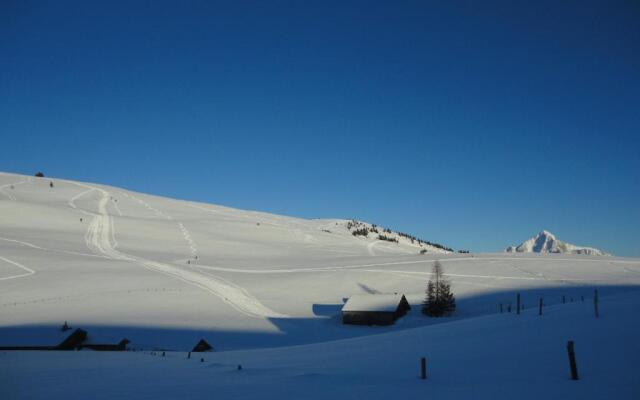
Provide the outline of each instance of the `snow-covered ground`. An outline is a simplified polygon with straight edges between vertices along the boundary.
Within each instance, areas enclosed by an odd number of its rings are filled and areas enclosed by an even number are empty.
[[[352,339],[281,348],[194,354],[189,360],[184,352],[151,353],[147,352],[105,353],[87,351],[75,352],[0,352],[0,390],[4,390],[4,399],[106,399],[125,398],[148,399],[286,399],[363,399],[416,398],[439,399],[637,399],[640,395],[640,386],[637,381],[637,366],[640,359],[640,321],[637,317],[640,295],[636,292],[608,297],[602,303],[600,319],[594,318],[590,304],[578,303],[549,307],[541,318],[533,310],[520,314],[501,314],[468,319],[426,327]],[[568,340],[574,340],[580,381],[571,381],[565,345]],[[419,379],[419,359],[427,357],[428,380]]]
[[[97,184],[0,173],[0,345],[56,345],[66,335],[58,330],[64,321],[88,331],[90,342],[114,343],[125,337],[141,352],[114,354],[88,352],[0,352],[0,389],[9,395],[1,398],[79,397],[198,398],[221,394],[226,397],[339,397],[366,398],[416,393],[431,398],[536,398],[541,397],[600,398],[608,390],[622,398],[634,398],[639,388],[629,377],[640,352],[630,339],[640,334],[635,310],[640,303],[640,259],[575,255],[503,254],[455,254],[390,233],[399,243],[352,235],[348,220],[308,220],[152,196]],[[434,260],[440,260],[458,299],[458,313],[453,319],[422,319],[417,306],[393,327],[342,326],[338,314],[344,298],[363,293],[404,293],[413,306],[420,303]],[[583,381],[567,382],[565,340],[575,338]],[[206,363],[185,359],[184,352],[204,337],[218,352],[205,355]],[[515,294],[520,292],[525,308],[524,315],[498,314],[499,304],[515,303]],[[416,379],[419,356],[428,355],[433,377],[425,383]],[[594,320],[591,301],[596,286],[602,298],[603,318]],[[535,306],[541,296],[547,306],[544,318],[537,317]],[[165,358],[149,355],[148,350],[168,350]]]

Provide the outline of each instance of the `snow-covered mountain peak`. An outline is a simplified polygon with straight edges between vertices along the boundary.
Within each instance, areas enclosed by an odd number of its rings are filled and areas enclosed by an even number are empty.
[[[552,233],[546,230],[543,230],[532,238],[525,241],[518,246],[511,246],[504,250],[507,252],[544,253],[565,253],[574,254],[597,255],[610,255],[600,250],[590,247],[578,246],[559,240]]]
[[[545,236],[550,238],[555,239],[555,235],[554,235],[550,232],[546,230],[542,230],[537,236]]]

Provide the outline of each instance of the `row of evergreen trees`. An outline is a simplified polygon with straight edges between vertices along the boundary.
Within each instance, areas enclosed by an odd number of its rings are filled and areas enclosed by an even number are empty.
[[[379,234],[378,236],[378,240],[380,240],[392,242],[398,243],[398,240],[399,239],[388,236],[387,236],[383,234]]]
[[[378,227],[376,224],[372,224],[370,228],[364,223],[353,219],[347,222],[346,226],[348,230],[356,229],[351,233],[355,236],[368,236],[369,233],[379,233]],[[401,232],[397,232],[398,235],[409,240],[413,243],[417,242],[421,245],[427,245],[448,251],[454,252],[452,248],[439,244],[417,238],[416,236]],[[388,228],[380,228],[385,234],[392,234],[392,230]],[[380,240],[387,240],[379,237],[389,237],[383,234],[378,236]],[[389,240],[392,241],[399,242],[396,240]]]
[[[363,236],[367,237],[369,232],[366,228],[361,228],[354,230],[352,233],[353,236]]]
[[[412,243],[417,242],[422,245],[423,244],[424,244],[441,249],[452,252],[455,251],[451,248],[437,243],[435,243],[418,238],[416,236],[401,232],[397,232],[399,236],[404,237],[410,240],[411,242]]]

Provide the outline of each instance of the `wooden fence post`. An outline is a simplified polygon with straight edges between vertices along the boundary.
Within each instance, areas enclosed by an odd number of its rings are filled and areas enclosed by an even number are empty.
[[[520,295],[518,292],[517,297],[517,315],[519,315],[521,310],[520,309]]]
[[[599,290],[595,289],[594,296],[594,303],[595,317],[598,318],[599,318],[599,300],[598,291]]]
[[[543,312],[543,298],[540,298],[539,301],[539,315],[542,316]]]
[[[423,380],[427,379],[426,359],[427,358],[423,357],[422,356],[421,361],[421,379],[423,379]]]
[[[574,348],[574,342],[572,341],[568,341],[567,344],[567,348],[570,366],[571,374],[571,379],[573,380],[577,380],[579,379],[578,375],[576,362]]]

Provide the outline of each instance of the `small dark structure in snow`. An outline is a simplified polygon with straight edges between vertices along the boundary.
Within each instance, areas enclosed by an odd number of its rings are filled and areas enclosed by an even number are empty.
[[[366,295],[354,295],[349,298],[342,308],[342,318],[344,324],[369,325],[389,325],[394,324],[397,319],[405,315],[411,308],[405,296],[401,294],[394,294],[390,295],[384,294],[368,294]]]
[[[72,350],[80,347],[82,343],[86,340],[87,336],[87,332],[81,329],[77,329],[56,347],[60,350]]]
[[[67,351],[79,349],[89,349],[99,351],[127,351],[127,345],[131,342],[127,339],[123,339],[118,344],[96,344],[86,343],[88,335],[86,331],[82,329],[76,329],[64,340],[56,346],[0,346],[0,350],[45,350],[56,351],[65,350]]]
[[[85,340],[87,336],[87,332],[81,329],[76,329],[64,340],[56,346],[0,346],[0,350],[57,350],[55,351],[64,350],[74,350],[80,347]]]
[[[212,351],[215,349],[203,339],[201,339],[194,347],[191,352],[205,352]]]
[[[131,342],[125,338],[120,341],[119,343],[115,344],[83,344],[82,347],[96,351],[127,351],[127,345]]]

